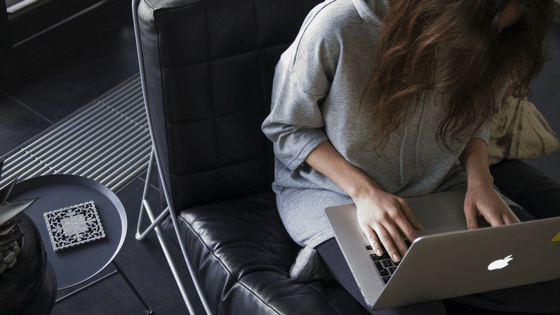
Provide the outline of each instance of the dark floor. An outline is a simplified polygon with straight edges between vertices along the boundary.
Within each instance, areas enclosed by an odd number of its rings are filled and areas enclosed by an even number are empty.
[[[51,126],[121,82],[138,72],[138,68],[132,23],[126,1],[117,0],[105,4],[90,14],[90,19],[97,22],[90,27],[99,27],[102,31],[88,32],[92,37],[29,73],[1,73],[13,79],[0,87],[0,156],[4,155],[47,128]],[[156,314],[188,314],[187,310],[154,235],[139,243],[134,236],[144,180],[144,174],[119,191],[118,196],[122,201],[128,213],[128,235],[125,244],[116,260]],[[120,277],[117,276],[54,307],[53,314],[144,314],[142,306]],[[558,85],[560,81],[560,25],[555,25],[551,48],[556,58],[550,61],[534,85],[534,95],[531,99],[550,122],[555,131],[560,131],[560,90]],[[560,151],[548,156],[527,161],[560,182]],[[158,193],[155,187],[151,188],[152,204],[157,204]],[[179,265],[184,274],[186,268]]]
[[[0,87],[0,156],[4,155],[47,128],[55,124],[128,78],[138,73],[138,65],[129,0],[115,0],[104,4],[87,14],[87,18],[97,30],[84,30],[90,37],[30,73],[7,73],[0,54],[1,82],[16,78]],[[128,218],[128,231],[126,240],[116,260],[155,314],[189,314],[160,248],[157,239],[153,233],[142,243],[134,238],[145,177],[144,173],[117,193],[127,212]],[[55,306],[52,315],[74,314],[145,314],[143,307],[121,277],[117,275]],[[159,192],[152,186],[150,196],[152,206],[159,206]],[[178,268],[183,274],[187,274],[185,267],[177,261]],[[110,265],[100,276],[115,269]],[[187,283],[189,291],[193,290],[192,283]],[[178,255],[177,250],[171,246],[173,254]],[[59,292],[59,297],[65,295],[67,291]],[[77,32],[73,29],[67,32]]]

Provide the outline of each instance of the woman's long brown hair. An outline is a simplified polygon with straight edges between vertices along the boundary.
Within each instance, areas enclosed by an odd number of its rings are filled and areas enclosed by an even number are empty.
[[[368,83],[364,94],[373,100],[373,118],[377,127],[374,139],[376,149],[383,148],[386,141],[401,125],[423,100],[422,95],[428,90],[441,92],[448,114],[439,127],[436,137],[449,151],[448,137],[459,140],[465,132],[471,132],[490,121],[496,110],[496,91],[506,80],[513,79],[510,91],[517,97],[530,93],[529,84],[541,70],[547,58],[547,51],[543,45],[546,36],[553,23],[553,0],[390,0],[390,8],[384,17],[384,23],[378,43],[374,74]],[[504,8],[512,1],[518,2],[524,9],[522,20],[499,33],[499,17]]]

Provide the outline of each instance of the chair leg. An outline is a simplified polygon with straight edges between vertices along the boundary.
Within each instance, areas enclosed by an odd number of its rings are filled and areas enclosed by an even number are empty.
[[[160,222],[170,214],[185,262],[198,294],[199,298],[203,305],[207,314],[212,315],[213,313],[208,305],[195,277],[186,253],[185,247],[180,237],[177,221],[177,216],[174,210],[168,206],[156,219],[148,201],[149,189],[154,162],[155,155],[154,150],[152,150],[144,189],[137,228],[136,239],[142,242],[150,232],[155,231],[157,237],[163,252],[177,284],[181,294],[190,314],[195,315],[195,311],[186,291],[185,287],[181,279],[167,245],[160,227]],[[143,231],[141,231],[145,212],[152,223]]]
[[[197,279],[194,271],[191,265],[186,252],[186,247],[181,237],[176,214],[172,208],[170,208],[170,213],[177,239],[179,243],[182,254],[186,265],[189,271],[191,278],[196,289],[200,300],[205,310],[208,315],[213,315],[212,311],[204,296]]]
[[[164,218],[166,218],[170,211],[167,208],[159,215],[157,219],[153,220],[151,224],[143,231],[141,231],[146,210],[150,209],[149,211],[152,212],[148,201],[149,192],[155,158],[155,153],[153,149],[152,150],[149,162],[146,179],[143,192],[141,206],[139,214],[136,235],[135,234],[136,239],[141,241],[157,226],[161,223]]]
[[[136,238],[140,240],[153,230],[155,231],[159,242],[179,288],[184,300],[191,315],[195,314],[183,284],[176,269],[160,229],[159,225],[164,216],[171,215],[177,238],[183,255],[184,261],[187,267],[198,294],[207,314],[212,315],[213,313],[202,293],[195,274],[187,257],[185,247],[180,235],[177,222],[177,215],[169,200],[169,195],[161,174],[161,164],[155,153],[155,144],[152,124],[147,106],[148,102],[146,91],[146,81],[145,77],[142,46],[139,25],[138,8],[140,0],[132,0],[132,8],[133,20],[139,67],[145,106],[146,106],[148,123],[153,146],[148,168],[149,168],[144,190],[144,194],[140,211]],[[154,159],[163,185],[161,185],[168,205],[167,209],[163,211],[157,219],[154,217],[149,205],[147,198],[151,177],[151,173],[154,163]],[[140,227],[142,223],[144,210],[150,218],[151,223],[147,230],[142,233],[140,231]]]

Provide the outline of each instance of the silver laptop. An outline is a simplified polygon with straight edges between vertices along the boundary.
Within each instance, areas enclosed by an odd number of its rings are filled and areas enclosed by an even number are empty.
[[[377,257],[369,245],[358,224],[356,217],[356,207],[352,205],[332,207],[324,209],[335,234],[338,243],[350,268],[367,304],[374,310],[389,308],[466,295],[560,278],[560,218],[545,219],[496,227],[483,227],[476,230],[467,231],[463,207],[465,191],[452,191],[411,198],[407,198],[408,203],[424,230],[417,233],[421,236],[411,244],[407,253],[398,265],[393,265],[388,257]]]

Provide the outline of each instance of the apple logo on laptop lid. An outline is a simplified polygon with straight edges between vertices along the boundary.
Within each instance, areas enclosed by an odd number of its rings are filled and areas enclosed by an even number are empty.
[[[502,269],[508,266],[510,261],[513,260],[513,256],[511,255],[508,256],[502,259],[499,259],[493,262],[488,265],[488,270],[490,271]]]

